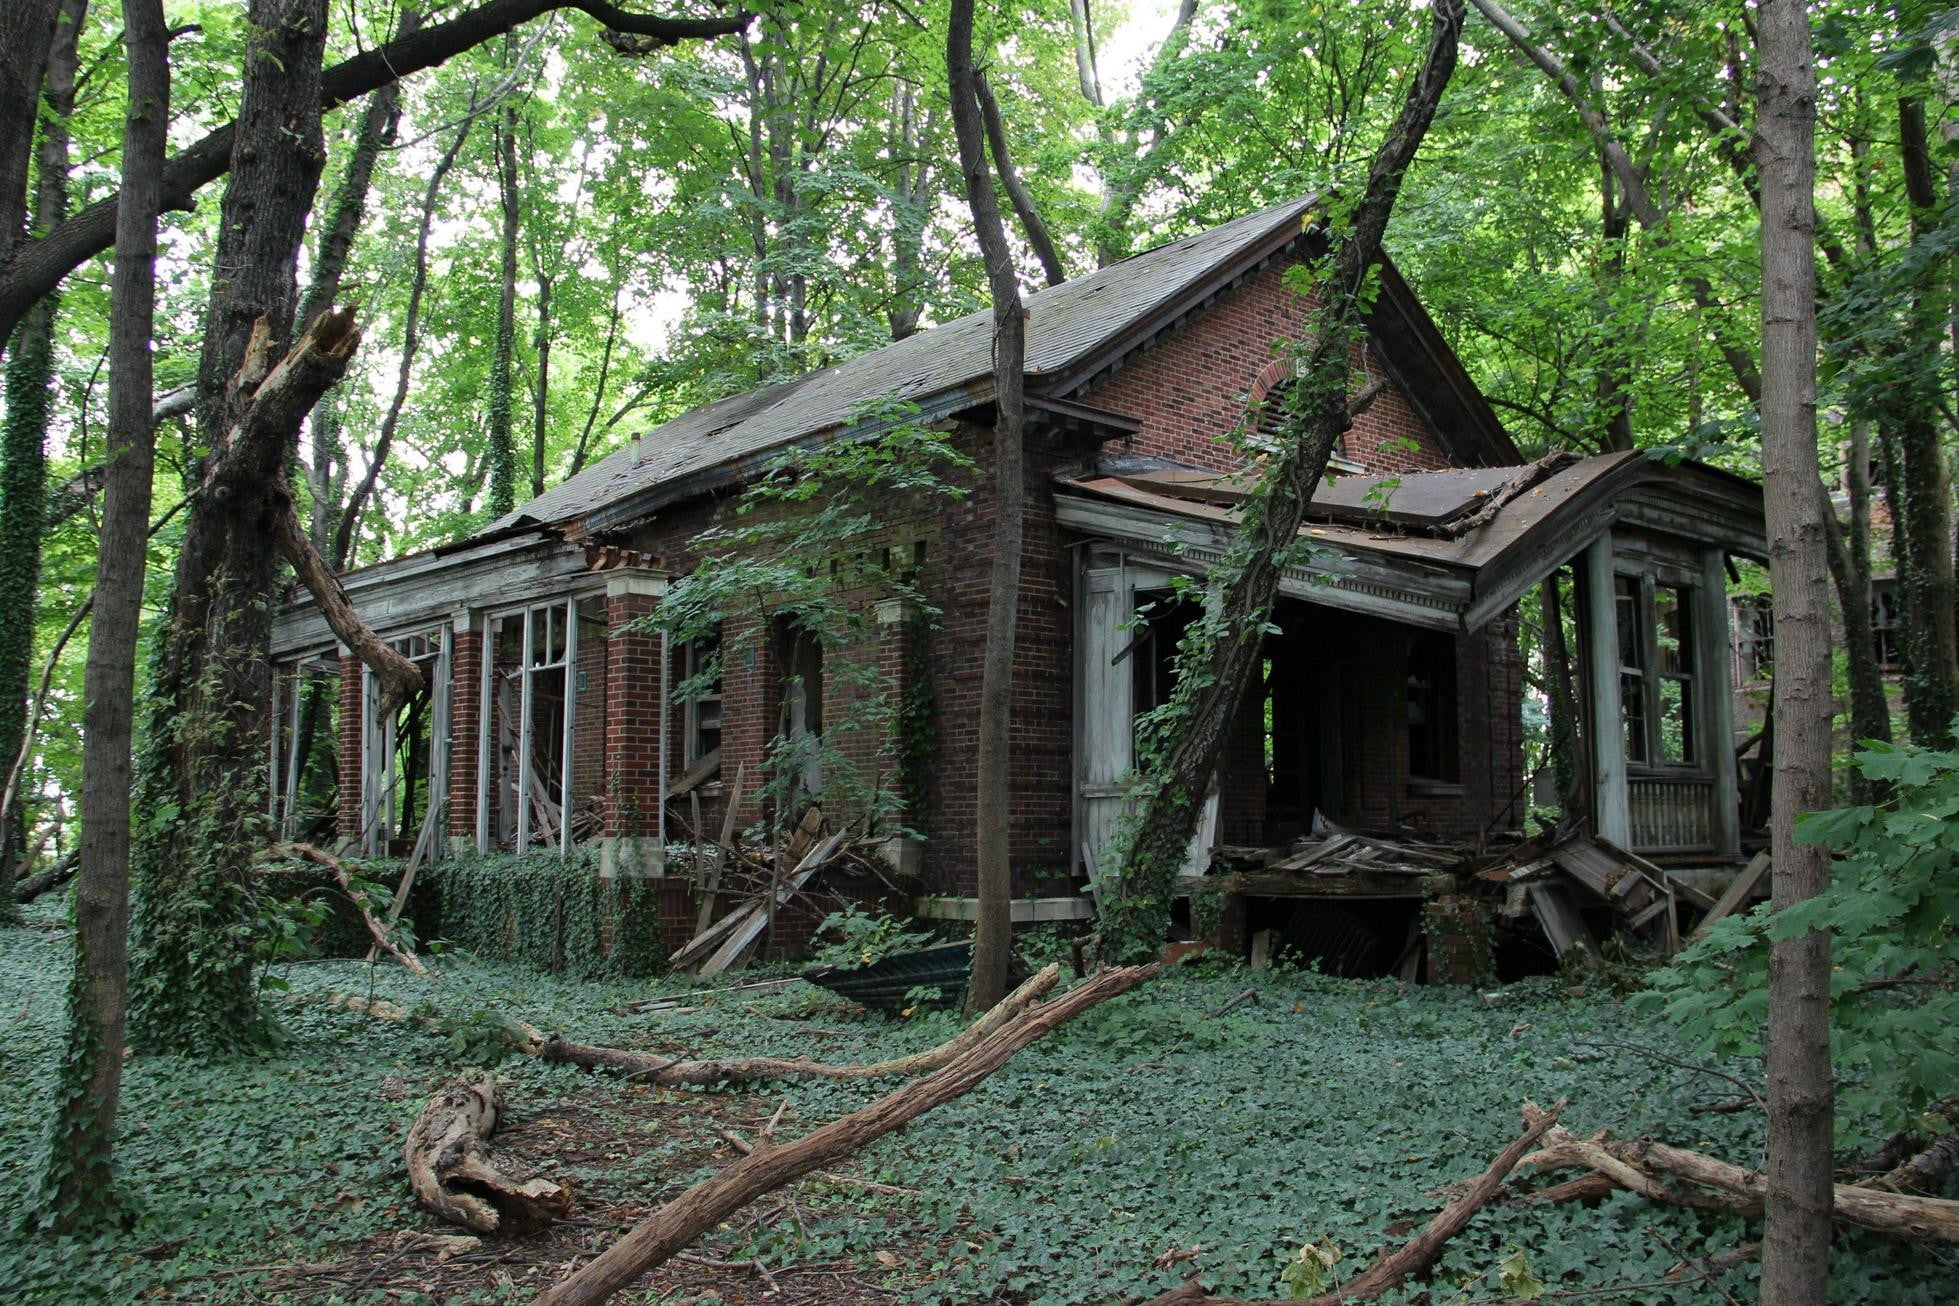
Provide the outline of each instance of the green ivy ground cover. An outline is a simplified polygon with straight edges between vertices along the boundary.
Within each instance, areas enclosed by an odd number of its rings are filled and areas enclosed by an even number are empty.
[[[1402,1240],[1440,1205],[1425,1193],[1475,1174],[1518,1129],[1518,1102],[1568,1096],[1571,1127],[1654,1134],[1744,1161],[1759,1155],[1759,1129],[1745,1114],[1689,1115],[1687,1105],[1721,1086],[1608,1040],[1679,1053],[1677,1043],[1617,1005],[1516,988],[1493,995],[1213,967],[1177,972],[1049,1037],[977,1090],[859,1157],[857,1173],[924,1193],[900,1198],[831,1187],[782,1213],[714,1233],[704,1251],[717,1258],[861,1264],[861,1277],[929,1302],[1103,1303],[1173,1284],[1187,1266],[1156,1258],[1195,1247],[1208,1280],[1226,1294],[1283,1295],[1283,1266],[1303,1242],[1329,1240],[1344,1253],[1335,1275],[1352,1274],[1385,1239]],[[265,1057],[203,1062],[143,1057],[128,1064],[120,1174],[137,1207],[130,1231],[84,1243],[0,1230],[0,1301],[264,1300],[281,1265],[333,1261],[393,1230],[435,1228],[407,1205],[400,1133],[441,1077],[495,1052],[470,1013],[495,1008],[591,1041],[701,1055],[802,1052],[841,1062],[930,1047],[956,1028],[949,1015],[898,1022],[859,1015],[814,988],[714,996],[679,1014],[617,1015],[613,1008],[681,982],[572,982],[450,954],[435,985],[349,962],[292,967],[284,1047]],[[585,1209],[652,1200],[706,1174],[716,1117],[764,1118],[787,1096],[782,1136],[793,1136],[874,1098],[889,1085],[804,1082],[748,1094],[659,1093],[520,1058],[501,1065],[517,1113],[584,1114],[619,1132],[618,1149],[563,1158]],[[1656,1208],[1625,1196],[1591,1207],[1491,1207],[1446,1251],[1432,1301],[1500,1299],[1496,1267],[1518,1248],[1554,1293],[1657,1279],[1683,1255],[1706,1255],[1755,1239],[1740,1221]],[[0,1175],[29,1175],[57,1038],[67,938],[43,913],[28,928],[0,930],[0,1003],[10,1034],[0,1045]],[[1948,1271],[1930,1256],[1869,1235],[1839,1237],[1834,1301],[1949,1301]],[[327,1009],[332,991],[370,993],[463,1016],[449,1037]],[[1720,1300],[1701,1284],[1640,1290],[1618,1299],[1651,1302]],[[527,1298],[538,1282],[494,1284],[484,1275],[482,1300]],[[1260,998],[1220,1018],[1210,1014],[1249,983]],[[1746,1268],[1724,1281],[1738,1296],[1752,1293]]]

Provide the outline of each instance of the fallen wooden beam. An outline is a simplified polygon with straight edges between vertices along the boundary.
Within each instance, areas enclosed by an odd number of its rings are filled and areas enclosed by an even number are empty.
[[[886,1097],[790,1143],[753,1153],[680,1195],[590,1263],[537,1297],[537,1306],[586,1306],[606,1300],[679,1252],[701,1234],[757,1198],[839,1159],[974,1088],[1027,1046],[1076,1015],[1157,975],[1161,967],[1154,964],[1105,971],[1053,1001],[1031,1009],[934,1073],[912,1081]]]
[[[1758,852],[1708,912],[1692,936],[1696,940],[1715,922],[1731,914],[1743,906],[1772,867],[1769,851]]]
[[[430,1101],[411,1127],[404,1148],[404,1159],[417,1200],[441,1218],[479,1233],[521,1234],[546,1225],[571,1213],[571,1194],[561,1186],[534,1173],[520,1163],[495,1157],[487,1144],[500,1116],[493,1076],[485,1075],[480,1081],[454,1080]]]

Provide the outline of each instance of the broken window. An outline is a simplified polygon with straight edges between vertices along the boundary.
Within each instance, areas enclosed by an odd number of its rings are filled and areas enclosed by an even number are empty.
[[[1693,612],[1697,590],[1687,585],[1654,582],[1650,577],[1621,575],[1615,577],[1615,614],[1619,652],[1622,734],[1626,760],[1637,764],[1682,766],[1699,763],[1696,682],[1699,658]]]
[[[275,820],[281,839],[321,842],[330,839],[335,828],[339,798],[337,751],[340,672],[336,660],[323,656],[286,663],[275,668],[272,692],[272,729],[269,747],[268,814]]]
[[[411,855],[418,846],[427,852],[437,835],[446,786],[446,749],[437,745],[446,739],[446,688],[446,627],[438,627],[389,641],[390,648],[414,664],[422,675],[422,688],[384,717],[379,712],[380,687],[370,668],[362,668],[362,843],[369,855]]]
[[[784,622],[778,624],[777,635],[782,668],[780,716],[776,755],[783,774],[793,777],[787,805],[793,811],[804,797],[819,794],[823,785],[823,743],[824,649],[816,634]]]
[[[1452,784],[1460,781],[1457,723],[1458,712],[1455,639],[1442,632],[1421,632],[1411,642],[1405,676],[1405,717],[1410,778]]]
[[[687,641],[681,647],[681,680],[676,692],[683,720],[683,762],[689,765],[721,747],[722,695],[721,644],[717,634]]]
[[[1882,669],[1898,670],[1904,664],[1901,597],[1896,580],[1873,581],[1871,589],[1871,621],[1874,657]]]
[[[1766,680],[1773,674],[1773,616],[1772,601],[1770,595],[1740,595],[1732,601],[1735,649],[1734,666],[1735,682],[1737,687]]]
[[[511,849],[554,848],[567,854],[579,839],[597,833],[603,804],[605,700],[603,599],[590,597],[544,604],[489,618],[485,675],[484,740],[489,763],[479,783],[479,846]]]

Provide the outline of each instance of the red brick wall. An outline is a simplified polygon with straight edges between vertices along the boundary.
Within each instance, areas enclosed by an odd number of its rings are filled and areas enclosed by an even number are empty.
[[[1105,446],[1108,451],[1153,455],[1201,467],[1228,468],[1238,465],[1232,449],[1220,439],[1242,420],[1249,399],[1261,395],[1284,370],[1284,361],[1273,356],[1274,342],[1295,337],[1312,303],[1283,285],[1284,265],[1275,261],[1220,297],[1211,307],[1085,392],[1086,402],[1143,420],[1142,430],[1130,439]],[[1391,383],[1343,437],[1341,451],[1371,471],[1393,473],[1449,467],[1443,444],[1396,383]],[[1383,373],[1379,357],[1370,351],[1364,366],[1373,377]]]
[[[659,601],[652,595],[619,593],[606,595],[607,638],[605,669],[607,713],[605,785],[608,796],[604,832],[607,836],[643,837],[657,835],[661,776],[660,735],[662,711],[661,637],[624,631],[626,624],[649,614]]]
[[[362,786],[362,663],[349,653],[339,659],[340,681],[337,728],[338,738],[337,758],[339,786],[336,828],[342,837],[360,831]]]
[[[453,838],[467,841],[472,848],[476,829],[477,780],[480,760],[482,634],[475,630],[454,631],[452,648],[451,729],[448,830]]]

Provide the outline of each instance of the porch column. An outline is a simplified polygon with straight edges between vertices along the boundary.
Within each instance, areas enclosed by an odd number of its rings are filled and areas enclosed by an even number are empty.
[[[643,568],[626,568],[607,573],[606,598],[607,651],[606,655],[605,814],[600,846],[601,876],[664,877],[667,706],[668,690],[664,641],[659,635],[625,629],[627,624],[651,614],[666,594],[666,576]]]
[[[1701,611],[1695,615],[1699,632],[1697,678],[1706,688],[1701,720],[1705,732],[1708,761],[1713,777],[1711,828],[1717,853],[1731,856],[1739,853],[1738,783],[1734,747],[1734,687],[1729,604],[1727,600],[1725,555],[1721,549],[1709,549],[1702,554]]]
[[[1584,551],[1586,647],[1592,726],[1591,748],[1595,781],[1593,809],[1596,835],[1624,847],[1630,844],[1630,821],[1622,725],[1612,535],[1609,529]]]
[[[447,829],[452,837],[474,848],[477,830],[477,791],[480,757],[482,654],[483,634],[470,612],[460,610],[451,617],[450,702],[450,728]]]

